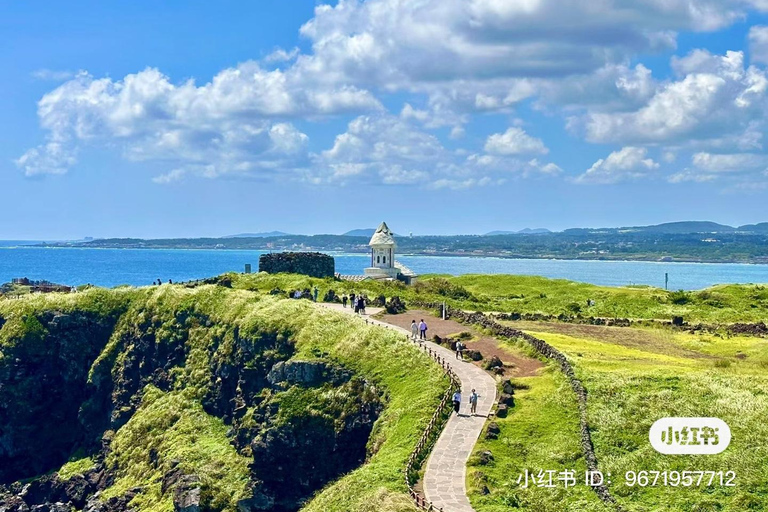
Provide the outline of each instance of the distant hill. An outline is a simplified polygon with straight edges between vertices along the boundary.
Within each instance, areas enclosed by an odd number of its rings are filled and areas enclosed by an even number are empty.
[[[723,233],[728,233],[735,232],[736,228],[729,226],[707,221],[684,221],[680,222],[673,222],[636,228],[642,231],[647,232],[670,234],[703,233],[710,233],[714,232]]]
[[[369,238],[372,237],[376,230],[376,228],[365,228],[361,229],[355,229],[342,234],[341,236],[360,237],[365,237]],[[394,236],[399,237],[399,234],[395,233]]]
[[[748,225],[745,225],[738,227],[738,231],[746,232],[761,233],[768,233],[768,222],[761,223]]]
[[[598,233],[624,233],[628,232],[658,234],[681,234],[704,233],[733,233],[737,231],[737,228],[730,226],[708,221],[680,221],[644,226],[632,226],[616,228],[574,228],[565,230],[564,233],[569,234],[574,234],[587,232]]]
[[[246,233],[224,236],[221,238],[262,238],[284,236],[291,236],[291,234],[279,231],[273,231],[269,232],[251,233]]]
[[[366,228],[362,229],[354,229],[342,234],[341,236],[369,237],[372,237],[375,231],[375,228]]]
[[[551,233],[550,229],[542,228],[527,228],[517,231],[491,231],[482,236],[486,236],[509,235],[516,234],[540,234]]]

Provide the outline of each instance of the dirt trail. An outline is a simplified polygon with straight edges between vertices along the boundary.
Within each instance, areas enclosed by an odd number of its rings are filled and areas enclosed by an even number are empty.
[[[537,375],[540,369],[544,367],[544,363],[537,359],[514,353],[509,349],[501,347],[497,339],[477,331],[474,327],[462,324],[453,320],[444,320],[434,316],[434,313],[423,310],[409,310],[405,313],[396,315],[384,314],[376,315],[380,320],[386,323],[410,330],[411,321],[415,319],[417,323],[423,318],[428,326],[428,336],[431,340],[433,335],[443,337],[455,335],[461,332],[470,332],[474,339],[466,343],[469,349],[480,351],[484,359],[474,363],[481,368],[485,361],[496,355],[505,365],[505,376],[512,377],[525,377]]]

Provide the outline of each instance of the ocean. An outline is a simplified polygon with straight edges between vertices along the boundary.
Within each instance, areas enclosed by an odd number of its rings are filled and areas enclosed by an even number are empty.
[[[218,250],[48,248],[18,246],[13,248],[0,248],[0,283],[7,282],[16,277],[47,280],[64,285],[92,284],[106,288],[126,284],[138,286],[147,285],[158,279],[167,282],[170,278],[175,282],[204,278],[230,271],[242,272],[248,262],[257,272],[259,256],[265,251]],[[485,257],[402,256],[397,259],[419,274],[434,273],[455,275],[479,273],[484,274],[519,274],[561,278],[607,286],[644,285],[664,287],[665,272],[669,274],[669,289],[695,290],[722,283],[768,283],[768,265],[606,261],[509,259]],[[370,261],[367,254],[332,254],[336,261],[336,271],[343,274],[361,274]]]

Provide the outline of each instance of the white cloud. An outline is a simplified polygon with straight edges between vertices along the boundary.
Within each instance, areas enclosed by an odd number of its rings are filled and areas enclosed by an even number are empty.
[[[543,154],[550,152],[541,139],[536,138],[529,135],[522,129],[518,127],[509,127],[506,132],[493,134],[488,137],[484,148],[486,152],[501,155]]]
[[[324,4],[316,7],[314,18],[302,27],[301,32],[312,43],[313,55],[307,56],[302,66],[330,75],[343,76],[355,82],[407,88],[455,80],[467,81],[500,78],[545,78],[591,72],[610,62],[619,62],[638,53],[671,48],[675,43],[675,33],[682,30],[707,31],[722,28],[744,17],[747,9],[741,0],[598,1],[550,0],[503,1],[497,0],[426,0],[418,2],[404,2],[400,0],[341,0],[334,6]],[[486,107],[491,99],[481,96],[478,102]]]
[[[264,61],[268,63],[275,63],[292,61],[299,55],[300,51],[299,47],[295,47],[289,51],[282,48],[277,48],[271,53],[264,58]]]
[[[81,144],[102,144],[120,147],[127,158],[138,160],[170,160],[178,166],[204,170],[207,176],[231,173],[245,173],[294,166],[306,153],[307,136],[299,132],[289,123],[275,119],[302,118],[365,110],[380,110],[380,104],[369,92],[352,86],[317,85],[309,88],[291,71],[266,71],[253,61],[220,72],[207,84],[198,87],[192,80],[176,85],[158,70],[150,68],[117,81],[108,78],[96,79],[84,72],[45,95],[38,104],[38,116],[56,150],[38,148],[29,151],[16,162],[27,174],[62,173],[74,164],[74,150]]]
[[[658,169],[659,165],[652,159],[647,157],[647,152],[645,148],[628,146],[613,152],[607,158],[597,160],[586,172],[575,179],[577,183],[611,184],[630,179],[634,179],[646,176],[652,171]]]
[[[168,172],[157,176],[151,179],[153,182],[159,184],[167,184],[175,182],[181,180],[186,173],[186,171],[182,169],[175,169]]]
[[[750,59],[752,63],[757,63],[768,64],[768,26],[752,26],[749,31],[749,39]]]
[[[768,157],[765,155],[749,153],[727,154],[714,154],[706,152],[700,152],[692,155],[692,164],[698,168],[711,173],[738,172],[748,171],[756,169],[765,169],[768,164]]]
[[[314,181],[346,182],[353,178],[357,180],[380,182],[387,184],[400,184],[426,182],[437,169],[448,164],[452,158],[436,137],[420,130],[404,120],[391,116],[360,116],[349,123],[347,131],[337,136],[332,147],[314,158],[315,167]]]
[[[76,73],[66,70],[52,70],[44,68],[35,71],[32,73],[32,77],[38,80],[45,81],[63,81],[68,80],[74,77]]]
[[[417,127],[412,121],[418,121],[418,115],[407,109],[407,115],[398,117],[387,115],[360,116],[349,123],[347,131],[337,136],[332,147],[313,157],[313,170],[308,180],[316,183],[329,182],[343,183],[360,182],[380,182],[386,184],[412,184],[421,183],[437,188],[458,189],[497,183],[511,175],[522,177],[537,175],[545,176],[558,174],[561,170],[556,165],[536,160],[526,161],[511,157],[511,153],[493,155],[476,153],[466,157],[464,150],[448,151],[437,137]]]
[[[699,183],[707,182],[716,179],[715,175],[700,172],[686,168],[682,171],[673,174],[668,177],[667,181],[674,184],[690,182]]]
[[[76,160],[76,156],[75,152],[58,142],[52,141],[42,145],[28,150],[22,156],[15,160],[16,165],[20,168],[24,170],[25,175],[29,177],[50,174],[63,174],[67,172],[68,168],[74,164]]]
[[[768,88],[768,79],[763,71],[754,67],[744,68],[742,52],[728,52],[723,56],[715,56],[706,51],[696,50],[683,58],[673,59],[672,68],[683,78],[661,86],[645,105],[635,111],[610,113],[593,112],[587,113],[584,123],[587,139],[593,142],[647,143],[707,140],[713,142],[754,128],[754,121],[762,121],[766,108],[766,92]]]

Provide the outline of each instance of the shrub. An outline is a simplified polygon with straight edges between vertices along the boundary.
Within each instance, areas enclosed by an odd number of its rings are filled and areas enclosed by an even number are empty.
[[[443,278],[436,278],[417,282],[414,287],[417,293],[423,293],[434,294],[453,299],[459,300],[466,299],[471,300],[473,297],[471,293],[463,287],[453,283],[447,279]]]
[[[669,298],[670,302],[677,305],[684,305],[690,303],[692,300],[691,295],[683,290],[678,290],[678,291],[670,293]]]

